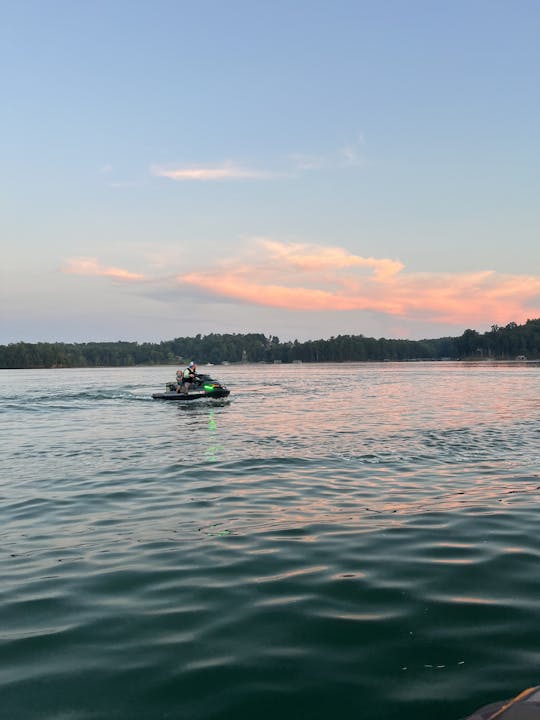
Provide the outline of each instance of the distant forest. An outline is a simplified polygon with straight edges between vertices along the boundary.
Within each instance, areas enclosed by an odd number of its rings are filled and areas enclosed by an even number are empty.
[[[428,340],[375,339],[357,335],[341,335],[324,340],[281,342],[278,337],[258,333],[197,335],[193,337],[182,337],[158,343],[117,342],[61,343],[30,343],[20,342],[0,346],[0,369],[28,368],[122,366],[180,364],[193,360],[200,364],[211,363],[216,364],[246,362],[315,362],[453,360],[481,360],[540,359],[540,319],[533,319],[520,326],[513,322],[503,327],[493,325],[490,331],[481,334],[469,328],[460,337],[446,337]]]

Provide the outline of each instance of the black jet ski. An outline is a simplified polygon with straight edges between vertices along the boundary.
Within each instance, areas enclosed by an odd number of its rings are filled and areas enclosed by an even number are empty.
[[[501,701],[484,706],[463,720],[540,720],[540,686],[535,686],[522,692],[514,698],[509,700]]]
[[[207,375],[198,375],[192,384],[188,393],[178,391],[178,384],[175,382],[167,382],[165,392],[160,392],[152,394],[153,399],[183,402],[198,400],[204,398],[208,399],[225,398],[230,394],[230,390],[225,386]]]

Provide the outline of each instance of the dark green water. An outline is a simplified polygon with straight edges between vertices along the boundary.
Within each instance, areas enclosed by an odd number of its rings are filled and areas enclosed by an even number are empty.
[[[181,407],[148,398],[175,374],[171,368],[23,371],[0,373],[2,470],[0,491],[0,716],[9,720],[270,719],[457,720],[482,704],[512,695],[540,679],[540,367],[531,365],[401,364],[378,365],[256,366],[210,368],[232,390],[230,403]]]

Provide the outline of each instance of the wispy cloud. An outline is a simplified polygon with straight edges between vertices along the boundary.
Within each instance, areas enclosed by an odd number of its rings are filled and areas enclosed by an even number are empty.
[[[356,166],[364,164],[364,155],[363,151],[365,142],[362,134],[359,134],[356,141],[347,144],[340,149],[339,154],[341,160],[341,164],[347,166]]]
[[[207,181],[254,180],[295,177],[305,172],[328,169],[346,166],[356,166],[363,163],[361,147],[364,143],[363,137],[359,135],[357,140],[347,144],[335,151],[324,154],[292,153],[285,159],[286,167],[272,170],[252,168],[236,161],[230,161],[214,165],[200,164],[178,165],[151,165],[150,170],[152,175],[179,182],[184,181],[196,181],[203,182]]]
[[[220,166],[187,166],[170,168],[166,168],[158,166],[152,166],[150,169],[153,175],[166,178],[175,181],[219,181],[249,179],[266,179],[272,177],[274,173],[248,168],[234,164],[225,164]]]
[[[323,168],[326,162],[324,156],[320,155],[313,155],[298,153],[294,153],[289,156],[289,159],[295,170],[302,171],[317,170]]]
[[[346,167],[356,167],[365,164],[364,153],[364,137],[359,133],[357,139],[342,146],[337,150],[322,154],[310,154],[294,153],[289,155],[289,161],[297,172],[304,172],[320,170],[327,170]]]
[[[362,155],[360,153],[357,147],[351,145],[341,148],[339,153],[341,160],[341,164],[347,166],[351,167],[360,165],[363,161]]]
[[[95,258],[82,257],[70,259],[61,267],[61,271],[66,274],[109,277],[116,280],[129,281],[139,281],[144,279],[144,275],[120,268],[100,265]]]

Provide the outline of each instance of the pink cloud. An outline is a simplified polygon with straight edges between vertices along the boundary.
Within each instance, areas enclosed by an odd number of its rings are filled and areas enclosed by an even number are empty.
[[[311,271],[339,269],[350,267],[361,267],[373,269],[375,275],[382,278],[393,275],[403,269],[403,264],[397,260],[368,258],[354,255],[339,247],[325,247],[294,243],[286,244],[266,239],[261,239],[257,242],[268,254],[270,259],[292,266],[300,270]]]
[[[398,312],[399,308],[392,299],[370,297],[359,292],[353,295],[333,291],[301,287],[291,287],[275,284],[261,284],[235,274],[207,272],[203,273],[195,273],[179,276],[178,281],[207,291],[211,294],[239,300],[246,303],[292,310],[317,311],[338,310],[359,310],[372,309],[390,313]]]
[[[210,270],[187,273],[177,277],[179,283],[197,288],[211,295],[224,297],[245,303],[300,311],[331,311],[370,310],[404,318],[428,320],[452,324],[497,322],[511,320],[520,322],[540,312],[540,306],[534,311],[535,298],[540,297],[540,277],[503,275],[492,271],[472,273],[407,273],[400,261],[384,258],[366,258],[352,254],[342,248],[280,243],[263,239],[257,242],[257,262],[230,261]]]
[[[80,275],[109,277],[117,280],[132,281],[144,280],[144,275],[119,268],[103,266],[99,264],[95,258],[75,258],[67,261],[61,269],[62,273]]]
[[[150,168],[153,175],[170,179],[176,181],[211,181],[245,179],[261,179],[271,177],[270,173],[245,168],[231,164],[221,166],[207,167],[199,166],[185,167],[168,169],[157,166]]]
[[[190,270],[176,276],[173,282],[184,289],[190,288],[210,297],[225,298],[242,303],[282,309],[310,312],[335,311],[371,311],[395,317],[401,321],[418,320],[458,325],[503,324],[510,321],[523,322],[528,318],[540,316],[540,277],[531,275],[507,275],[488,270],[474,273],[421,273],[407,272],[403,264],[397,259],[365,257],[351,253],[343,248],[294,243],[282,243],[268,239],[258,239],[249,244],[239,255],[200,271]],[[68,261],[61,270],[65,273],[105,277],[126,282],[137,282],[146,279],[144,275],[120,268],[101,265],[95,258],[75,258]],[[153,279],[153,284],[170,287],[171,280],[171,275]]]

